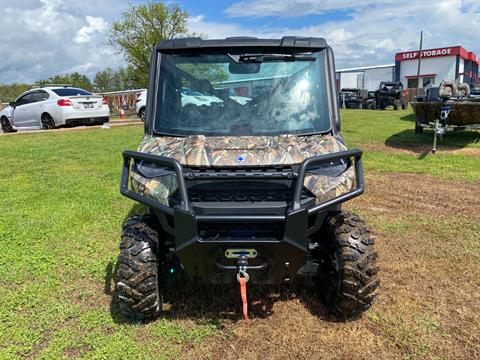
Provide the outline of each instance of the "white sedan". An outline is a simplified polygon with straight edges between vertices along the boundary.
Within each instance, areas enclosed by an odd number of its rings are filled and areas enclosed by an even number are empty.
[[[71,126],[83,124],[102,124],[109,121],[110,111],[108,106],[101,96],[95,95],[85,90],[71,87],[44,87],[30,90],[24,93],[8,106],[0,112],[0,121],[1,127],[4,132],[9,132],[18,130],[51,129],[62,126]]]
[[[181,101],[182,107],[188,104],[192,104],[198,106],[210,106],[214,103],[223,103],[223,100],[215,96],[205,95],[197,91],[189,90],[183,90],[181,93]]]
[[[142,90],[141,92],[137,94],[136,105],[136,110],[137,116],[143,121],[141,122],[145,122],[146,102],[147,94],[147,90]]]

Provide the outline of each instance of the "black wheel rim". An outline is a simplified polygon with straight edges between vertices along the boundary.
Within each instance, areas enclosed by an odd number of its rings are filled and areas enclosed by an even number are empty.
[[[10,123],[7,119],[3,118],[0,121],[2,131],[6,133],[14,131]]]
[[[52,129],[55,127],[54,122],[52,117],[48,115],[44,115],[42,118],[42,123],[43,129],[49,130],[47,129]]]

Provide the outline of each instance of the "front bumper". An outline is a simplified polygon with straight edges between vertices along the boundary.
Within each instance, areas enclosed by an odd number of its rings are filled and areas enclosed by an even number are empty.
[[[173,235],[175,240],[175,252],[189,276],[197,281],[208,283],[227,283],[232,281],[238,266],[238,259],[228,259],[225,254],[228,249],[254,249],[258,256],[247,260],[246,268],[255,283],[281,283],[292,279],[305,262],[309,249],[308,239],[311,234],[319,229],[327,212],[336,208],[340,204],[363,193],[364,185],[361,157],[361,150],[350,150],[308,158],[301,163],[295,171],[275,174],[255,172],[245,173],[232,173],[224,172],[211,175],[193,174],[187,170],[176,160],[134,151],[125,151],[120,190],[123,195],[151,207],[158,214],[164,230]],[[292,199],[283,207],[274,202],[261,207],[259,203],[241,207],[239,203],[229,202],[216,205],[213,209],[205,204],[192,202],[187,184],[193,177],[197,181],[231,181],[240,177],[242,181],[275,180],[283,179],[291,181]],[[303,197],[305,177],[310,169],[342,159],[350,161],[352,157],[355,171],[355,189],[320,203],[309,201]],[[136,162],[143,161],[170,169],[174,172],[178,187],[177,191],[179,199],[178,206],[168,206],[129,189],[129,183],[132,159]],[[232,233],[241,234],[237,236],[208,236],[211,226],[229,228]],[[249,236],[248,228],[256,225],[262,228],[262,236]],[[218,230],[218,234],[229,233]],[[267,231],[271,228],[279,230]]]

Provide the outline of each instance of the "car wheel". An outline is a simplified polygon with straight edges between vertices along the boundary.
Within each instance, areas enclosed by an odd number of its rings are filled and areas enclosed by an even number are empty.
[[[9,133],[14,132],[14,130],[8,118],[4,116],[0,120],[1,128],[4,133]]]
[[[47,113],[46,113],[42,115],[41,119],[42,129],[47,130],[56,128],[55,127],[55,123],[52,117]]]
[[[145,122],[145,108],[142,108],[139,113],[139,116],[142,122]]]

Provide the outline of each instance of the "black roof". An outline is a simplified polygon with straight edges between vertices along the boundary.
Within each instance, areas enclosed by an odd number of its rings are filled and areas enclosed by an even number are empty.
[[[157,50],[170,50],[179,49],[202,48],[211,48],[252,47],[262,47],[260,48],[276,47],[312,49],[322,49],[327,47],[326,39],[320,38],[307,37],[285,36],[280,39],[261,39],[254,37],[230,37],[223,39],[212,39],[207,40],[197,37],[173,39],[165,40],[158,43],[156,47]]]

